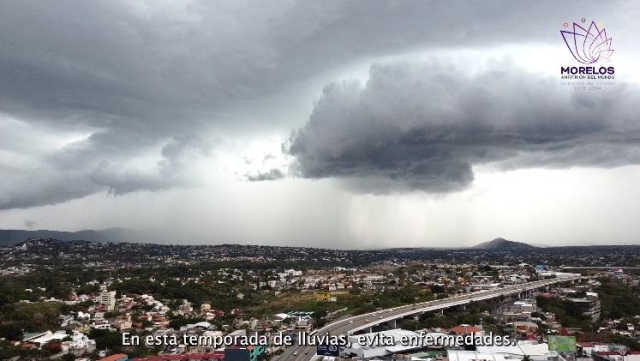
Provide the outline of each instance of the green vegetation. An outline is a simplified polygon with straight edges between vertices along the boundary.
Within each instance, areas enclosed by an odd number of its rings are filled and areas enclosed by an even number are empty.
[[[496,308],[499,301],[495,300],[489,300],[484,302],[472,302],[464,309],[460,307],[447,310],[443,313],[433,312],[426,313],[420,316],[418,322],[417,328],[432,328],[439,327],[447,329],[452,328],[458,325],[463,324],[477,325],[482,323],[489,331],[495,330],[496,319],[491,316],[485,316],[482,312],[489,312]]]
[[[577,306],[572,302],[555,297],[549,298],[538,296],[536,300],[537,306],[546,312],[550,312],[555,314],[557,320],[565,327],[576,327],[588,330],[592,322],[588,316],[584,316]]]
[[[601,303],[602,314],[602,318],[611,318],[616,319],[624,317],[632,317],[636,315],[640,315],[640,297],[638,297],[640,290],[636,287],[631,287],[622,283],[620,280],[604,278],[599,280],[602,284],[596,290]]]
[[[122,348],[122,335],[120,332],[105,330],[92,329],[89,333],[88,337],[96,340],[96,348],[99,350],[105,350],[107,349],[117,351]]]
[[[61,314],[79,310],[82,306],[69,306],[65,304],[54,302],[40,302],[36,303],[19,303],[3,305],[0,309],[0,337],[4,337],[11,340],[21,340],[23,332],[36,332],[59,329],[58,316]]]

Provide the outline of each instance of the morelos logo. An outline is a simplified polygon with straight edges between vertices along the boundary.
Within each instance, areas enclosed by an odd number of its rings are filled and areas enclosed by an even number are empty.
[[[610,61],[610,58],[614,51],[612,48],[612,38],[608,36],[605,28],[593,21],[588,25],[586,25],[586,19],[582,18],[580,23],[573,22],[572,26],[568,23],[564,23],[563,26],[566,30],[561,30],[560,32],[565,43],[571,54],[575,60],[582,64],[591,65],[597,63],[605,63]],[[587,67],[583,66],[575,67],[561,67],[561,74],[599,75],[603,78],[612,79],[615,72],[614,67],[606,67],[602,66],[598,68],[594,66]]]
[[[607,36],[605,27],[601,29],[593,20],[587,29],[577,23],[573,22],[573,31],[565,30],[560,31],[566,45],[573,56],[577,61],[583,64],[593,64],[597,62],[608,62],[614,51],[611,47],[612,45],[612,38]],[[564,27],[568,28],[569,24],[565,22]],[[582,19],[583,24],[586,19]]]

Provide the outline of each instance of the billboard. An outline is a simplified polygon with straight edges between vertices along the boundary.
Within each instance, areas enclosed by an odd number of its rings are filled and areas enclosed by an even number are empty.
[[[564,352],[576,352],[576,340],[575,336],[561,336],[550,335],[548,338],[548,343],[549,351]]]
[[[317,354],[323,356],[331,356],[338,357],[339,355],[339,347],[336,345],[317,345]]]
[[[318,293],[317,292],[316,297],[317,302],[329,302],[331,298],[331,294],[329,293]]]

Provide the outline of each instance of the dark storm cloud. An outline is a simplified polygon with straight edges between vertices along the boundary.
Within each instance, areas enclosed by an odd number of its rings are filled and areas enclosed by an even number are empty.
[[[462,189],[473,182],[472,166],[489,163],[511,168],[536,166],[549,167],[591,166],[605,167],[640,163],[640,122],[638,118],[640,93],[637,87],[620,84],[611,90],[579,92],[560,86],[557,79],[544,77],[515,68],[488,71],[472,76],[462,70],[436,63],[401,63],[372,66],[366,86],[356,82],[333,83],[326,87],[307,124],[293,134],[287,148],[288,153],[296,157],[294,169],[300,176],[310,178],[336,177],[346,179],[349,185],[365,191],[381,192],[401,190],[422,190],[432,192],[447,192]]]
[[[284,178],[285,175],[283,173],[280,169],[270,169],[269,171],[256,174],[246,174],[245,176],[248,181],[260,181],[275,180]]]
[[[91,141],[82,144],[55,155],[46,165],[22,171],[2,172],[5,176],[0,195],[0,209],[26,208],[41,205],[49,205],[79,198],[105,190],[112,195],[120,195],[142,190],[155,191],[196,184],[198,180],[190,179],[187,165],[202,156],[207,156],[211,150],[211,144],[192,134],[173,138],[161,148],[161,158],[147,169],[141,169],[121,155],[105,153],[94,147]],[[26,178],[28,184],[23,184]]]
[[[378,1],[374,7],[367,1],[331,2],[298,1],[176,2],[163,5],[145,1],[115,2],[64,1],[53,3],[37,4],[20,1],[8,1],[3,4],[0,26],[0,105],[4,111],[43,121],[55,120],[59,124],[90,124],[102,127],[144,130],[139,124],[154,123],[154,132],[172,132],[182,126],[197,126],[205,115],[284,88],[290,84],[363,58],[428,47],[490,46],[507,42],[556,41],[557,33],[538,29],[555,29],[566,15],[576,11],[570,4],[552,1],[534,4],[503,1],[452,4],[438,1]],[[582,2],[579,10],[585,12],[601,7],[599,2]]]
[[[218,127],[235,127],[247,131],[257,124],[256,120],[239,120],[228,116],[236,109],[250,107],[263,97],[283,91],[303,81],[366,58],[432,47],[485,46],[512,42],[547,41],[558,35],[541,29],[553,29],[570,14],[575,14],[574,5],[567,2],[530,3],[505,1],[458,3],[431,1],[328,2],[304,1],[154,2],[136,1],[108,2],[62,1],[43,3],[4,1],[0,13],[0,114],[45,129],[55,128],[61,131],[87,130],[92,135],[83,142],[51,150],[41,157],[41,165],[1,169],[5,179],[0,186],[0,209],[17,208],[58,203],[106,190],[118,194],[139,190],[157,190],[184,185],[185,178],[171,176],[187,161],[172,159],[171,148],[157,155],[165,159],[152,171],[143,165],[130,164],[130,160],[160,149],[175,137],[184,137]],[[455,188],[471,176],[467,161],[434,163],[408,166],[400,173],[391,165],[381,167],[386,178],[406,178],[404,173],[425,175],[420,182],[443,184],[439,179],[426,180],[428,174],[443,173],[445,178],[455,180],[450,187]],[[580,13],[601,9],[600,2],[580,2]],[[437,157],[431,148],[419,149],[425,157]],[[307,174],[331,174],[319,169],[302,169]],[[378,165],[393,162],[380,153]]]
[[[30,169],[18,172],[7,173],[3,170],[3,175],[2,192],[0,192],[0,210],[19,208],[26,208],[35,206],[57,204],[72,199],[81,198],[99,191],[103,189],[90,180],[90,176],[84,172],[80,172],[71,170],[65,171],[61,171],[47,168],[45,169]]]

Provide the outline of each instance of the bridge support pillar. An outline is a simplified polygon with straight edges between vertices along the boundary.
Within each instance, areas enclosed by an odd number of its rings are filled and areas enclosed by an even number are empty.
[[[372,333],[373,332],[372,327],[370,327],[367,329],[367,333]]]
[[[397,327],[397,320],[395,319],[393,320],[391,320],[387,322],[387,323],[391,329],[396,329]]]

